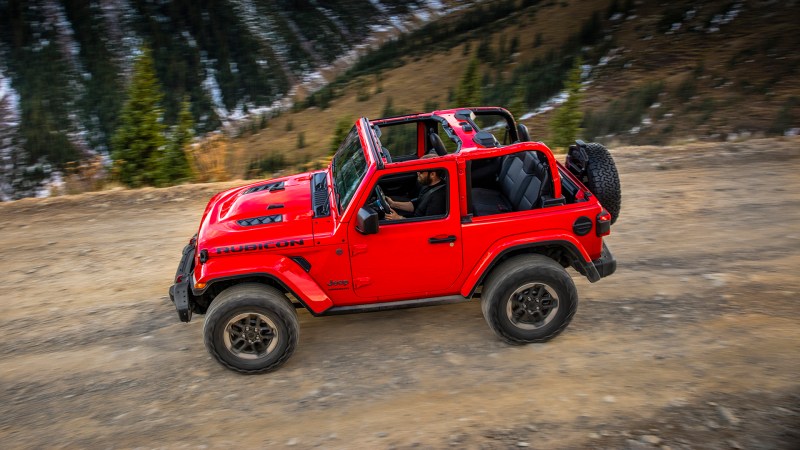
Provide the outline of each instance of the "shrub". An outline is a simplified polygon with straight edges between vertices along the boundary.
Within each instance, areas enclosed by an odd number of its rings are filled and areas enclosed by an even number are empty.
[[[663,82],[651,82],[625,94],[622,98],[613,102],[603,110],[588,111],[585,116],[582,125],[585,129],[584,136],[587,140],[592,140],[599,136],[623,133],[640,124],[647,109],[657,100],[659,95],[663,90]]]
[[[231,177],[231,158],[234,147],[232,143],[221,133],[215,133],[201,141],[193,144],[188,147],[187,152],[196,181],[201,182],[228,181]]]
[[[251,162],[248,172],[253,176],[257,177],[266,174],[271,174],[279,171],[283,169],[287,166],[284,153],[271,153],[255,161]]]

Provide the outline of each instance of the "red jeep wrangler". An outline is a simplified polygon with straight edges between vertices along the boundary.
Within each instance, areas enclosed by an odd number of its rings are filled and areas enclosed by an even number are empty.
[[[263,181],[217,194],[207,203],[198,232],[185,248],[170,294],[181,320],[188,323],[193,313],[206,314],[204,328],[205,346],[227,368],[246,373],[265,372],[286,362],[297,346],[299,331],[296,308],[305,307],[313,316],[320,316],[454,303],[480,298],[483,314],[490,328],[503,340],[515,344],[547,341],[566,328],[576,311],[579,296],[566,268],[571,266],[593,283],[615,271],[616,261],[603,242],[620,209],[619,177],[609,153],[600,144],[575,143],[562,166],[543,143],[531,142],[525,125],[516,125],[510,113],[503,108],[485,107],[439,111],[373,120],[359,119],[325,170]]]

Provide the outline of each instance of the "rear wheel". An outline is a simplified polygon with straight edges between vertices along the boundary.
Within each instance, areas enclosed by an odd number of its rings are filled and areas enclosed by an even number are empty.
[[[204,325],[204,340],[209,353],[225,366],[233,370],[244,373],[258,373],[272,370],[283,364],[293,353],[298,341],[299,327],[296,312],[286,297],[274,287],[258,284],[242,284],[226,289],[213,301],[207,312]]]
[[[520,344],[547,341],[561,332],[569,323],[577,310],[578,298],[576,289],[571,278],[561,265],[544,255],[520,255],[504,262],[492,272],[483,290],[481,302],[483,314],[490,328],[502,339],[509,343]]]
[[[621,207],[621,187],[618,172],[614,161],[608,150],[602,145],[598,143],[589,143],[585,148],[588,158],[586,170],[586,186],[593,193],[604,208],[611,214],[612,218],[611,223],[614,224],[618,218]]]

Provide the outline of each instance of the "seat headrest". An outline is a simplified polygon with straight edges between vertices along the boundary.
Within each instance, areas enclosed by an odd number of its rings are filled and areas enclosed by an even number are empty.
[[[540,177],[546,173],[546,169],[547,167],[546,163],[542,162],[536,151],[529,151],[525,153],[523,164],[523,169],[526,173],[535,175],[538,177]]]
[[[429,141],[433,150],[435,151],[437,155],[442,156],[447,155],[447,151],[442,140],[439,135],[432,131],[431,131],[429,135]]]

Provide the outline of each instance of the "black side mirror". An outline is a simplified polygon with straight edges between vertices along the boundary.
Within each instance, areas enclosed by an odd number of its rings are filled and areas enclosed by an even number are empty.
[[[378,213],[372,207],[364,207],[359,210],[357,217],[357,223],[356,230],[360,233],[366,235],[378,233],[378,226],[379,220]]]

